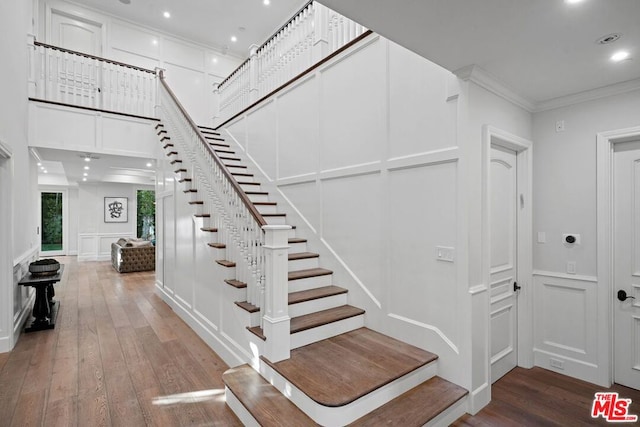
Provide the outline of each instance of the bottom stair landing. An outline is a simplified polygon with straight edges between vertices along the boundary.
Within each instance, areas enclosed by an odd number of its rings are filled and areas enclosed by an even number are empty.
[[[273,363],[261,357],[261,371],[266,380],[257,372],[248,366],[231,369],[224,374],[223,379],[228,390],[228,402],[239,416],[238,409],[247,413],[260,425],[292,425],[287,421],[298,420],[297,425],[343,425],[352,423],[360,426],[389,425],[416,426],[435,424],[446,424],[456,419],[465,412],[466,390],[441,378],[435,376],[437,356],[431,353],[366,328],[361,328],[325,340],[292,350],[290,359]]]

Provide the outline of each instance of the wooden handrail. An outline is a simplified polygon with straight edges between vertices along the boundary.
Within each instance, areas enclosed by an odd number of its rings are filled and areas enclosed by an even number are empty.
[[[288,25],[308,7],[312,4],[314,0],[310,0],[300,9],[284,24],[275,31],[256,51],[257,53],[262,49],[274,38]],[[219,88],[225,84],[229,80],[248,62],[251,60],[248,58],[244,61],[235,69],[220,83],[216,86]]]
[[[309,0],[306,4],[301,7],[290,19],[271,35],[256,51],[257,53],[261,50],[273,39],[288,25],[297,17],[301,14],[312,4],[314,0]]]
[[[72,50],[36,41],[34,41],[34,46],[41,46],[50,49],[68,53],[83,57],[117,65],[147,73],[153,74],[157,73],[153,70],[152,70],[120,62],[93,55]]]
[[[311,72],[327,62],[374,32],[370,30],[368,30],[350,42],[340,48],[302,72],[283,84],[259,99],[214,128],[214,130],[218,130],[230,122],[256,106],[272,96]]]
[[[215,151],[211,147],[198,127],[193,121],[166,82],[164,76],[163,70],[160,70],[159,74],[160,82],[167,91],[169,95],[173,100],[182,114],[189,124],[199,137],[200,141],[206,148],[212,156],[224,174],[231,184],[233,188],[247,208],[253,217],[261,227],[268,224],[236,181],[235,179],[227,169]]]

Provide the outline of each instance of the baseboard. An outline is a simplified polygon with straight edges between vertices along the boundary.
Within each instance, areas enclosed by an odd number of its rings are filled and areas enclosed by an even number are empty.
[[[469,394],[468,412],[473,415],[477,413],[490,402],[491,398],[491,387],[489,383],[485,383],[477,388]]]
[[[15,317],[13,332],[13,340],[14,346],[18,340],[23,328],[26,321],[31,317],[31,313],[33,305],[35,301],[36,292],[32,292],[27,301],[16,318]]]
[[[174,295],[168,293],[156,283],[156,291],[160,296],[188,326],[216,352],[223,360],[226,364],[232,367],[250,362],[251,357],[249,354],[241,355],[239,354],[227,344],[188,310],[183,307],[179,301],[174,298]]]
[[[605,387],[609,387],[611,384],[604,384],[599,380],[601,376],[597,365],[587,362],[578,360],[546,351],[534,348],[534,365],[555,372]],[[551,366],[551,359],[555,359],[563,364],[563,369]]]

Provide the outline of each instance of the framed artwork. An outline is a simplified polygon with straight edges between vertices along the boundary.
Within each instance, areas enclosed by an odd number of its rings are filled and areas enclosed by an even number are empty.
[[[104,223],[124,223],[128,222],[128,197],[104,197]]]

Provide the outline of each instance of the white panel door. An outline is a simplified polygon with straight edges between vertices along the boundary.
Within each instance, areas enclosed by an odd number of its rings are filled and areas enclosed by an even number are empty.
[[[640,389],[640,141],[615,144],[614,213],[614,323],[615,382],[636,389]]]
[[[516,152],[492,145],[490,165],[490,228],[491,252],[490,291],[491,375],[492,382],[496,381],[516,366],[517,362],[517,294],[513,288],[517,275],[517,191]]]
[[[97,56],[101,56],[102,52],[102,26],[96,23],[83,20],[77,17],[72,17],[52,9],[51,14],[51,23],[50,44],[72,50]]]
[[[54,71],[55,84],[54,89],[56,101],[95,108],[102,108],[99,89],[102,77],[102,67],[98,61],[77,55],[55,51],[53,57],[49,58],[47,67]],[[51,10],[50,44],[79,52],[97,56],[102,56],[102,25]]]

